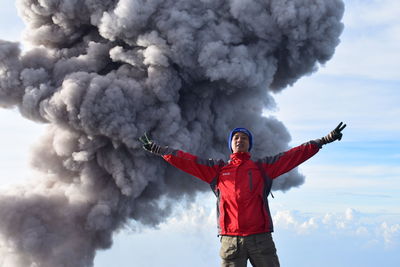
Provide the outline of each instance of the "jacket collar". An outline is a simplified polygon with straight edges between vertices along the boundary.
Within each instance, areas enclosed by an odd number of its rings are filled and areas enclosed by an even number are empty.
[[[230,156],[230,163],[234,164],[235,165],[239,165],[244,162],[250,159],[251,156],[249,152],[238,152],[236,153],[232,153]]]

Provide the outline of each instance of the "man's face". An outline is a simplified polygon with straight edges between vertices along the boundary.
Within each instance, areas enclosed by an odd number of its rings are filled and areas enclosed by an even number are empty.
[[[242,152],[248,152],[249,146],[249,138],[246,134],[241,132],[238,132],[234,134],[231,141],[231,145],[233,152],[233,153]]]

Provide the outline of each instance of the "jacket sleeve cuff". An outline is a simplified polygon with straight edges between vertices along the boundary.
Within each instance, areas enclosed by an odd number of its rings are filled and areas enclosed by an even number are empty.
[[[316,140],[312,140],[311,143],[314,143],[318,145],[320,149],[321,148],[323,148],[321,147],[325,144],[322,139],[314,139]]]

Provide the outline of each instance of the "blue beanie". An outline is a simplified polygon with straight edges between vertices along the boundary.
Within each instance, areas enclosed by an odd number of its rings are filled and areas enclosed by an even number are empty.
[[[234,128],[230,133],[228,141],[228,146],[231,152],[233,151],[231,146],[231,142],[234,134],[238,132],[241,132],[245,134],[249,137],[249,151],[251,150],[253,141],[252,135],[250,131],[245,128]]]

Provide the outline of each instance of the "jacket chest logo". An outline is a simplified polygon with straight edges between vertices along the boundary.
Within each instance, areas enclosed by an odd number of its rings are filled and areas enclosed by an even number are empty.
[[[221,174],[223,175],[221,176],[227,176],[232,174],[229,172],[225,172]]]

